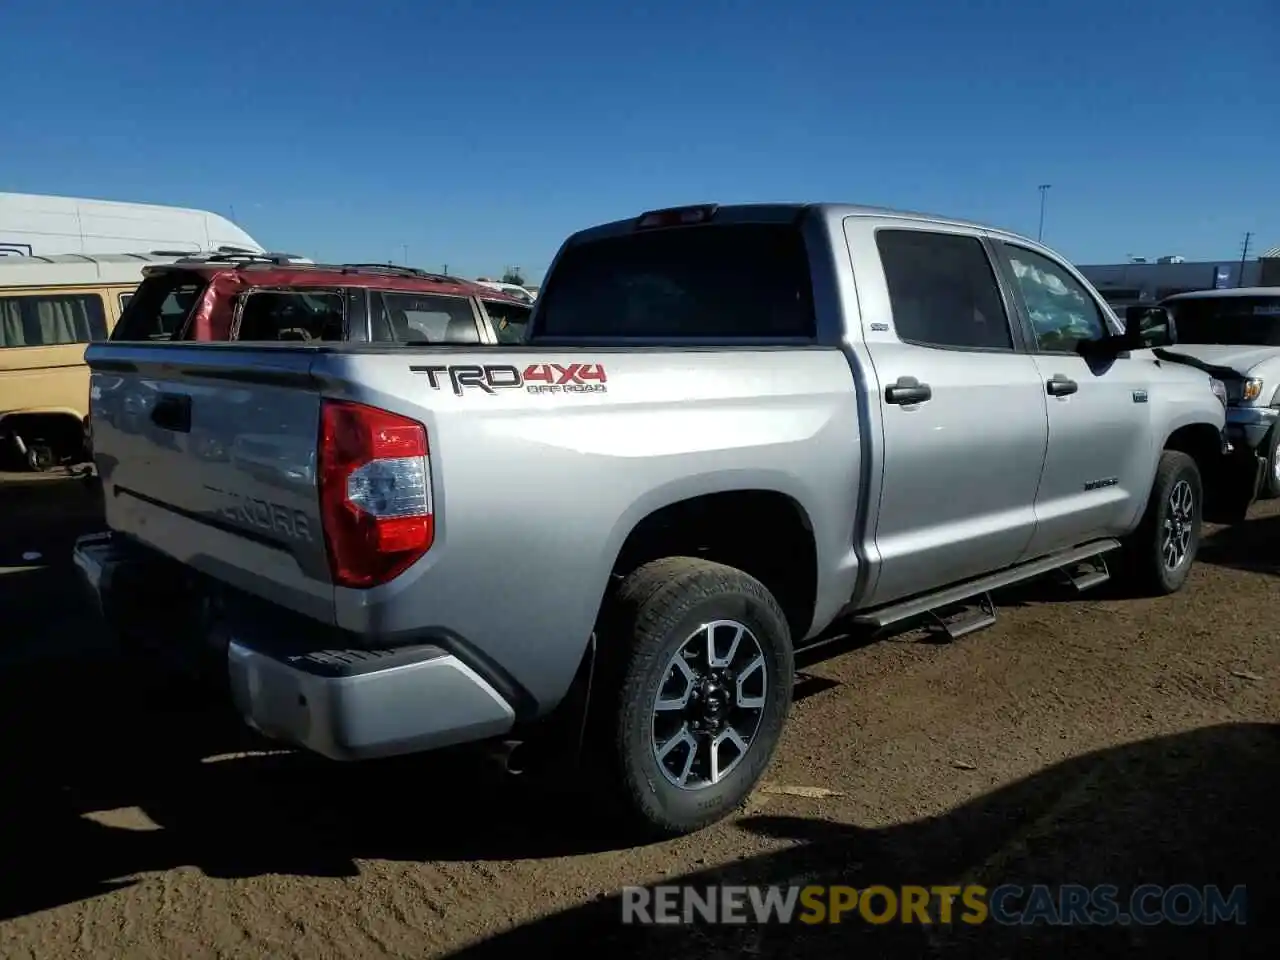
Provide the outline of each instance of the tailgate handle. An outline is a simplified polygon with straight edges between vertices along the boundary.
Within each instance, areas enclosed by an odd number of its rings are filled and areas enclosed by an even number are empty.
[[[157,427],[174,432],[189,433],[191,429],[191,396],[182,394],[160,394],[151,412],[151,420]]]

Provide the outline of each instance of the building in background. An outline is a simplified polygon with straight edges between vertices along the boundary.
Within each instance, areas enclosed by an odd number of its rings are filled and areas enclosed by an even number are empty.
[[[1077,267],[1119,315],[1130,305],[1153,303],[1176,293],[1201,290],[1269,285],[1280,285],[1280,246],[1267,251],[1257,260],[1232,260],[1187,262],[1180,256],[1164,256],[1151,263],[1140,257],[1123,264],[1083,265]]]
[[[1280,286],[1280,246],[1276,246],[1263,253],[1259,261],[1261,274],[1258,282],[1259,286]]]

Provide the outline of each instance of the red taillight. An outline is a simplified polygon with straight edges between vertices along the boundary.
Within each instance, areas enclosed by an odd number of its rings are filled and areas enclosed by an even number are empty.
[[[716,211],[717,205],[708,205],[672,208],[647,212],[636,220],[636,229],[650,229],[666,227],[698,225],[709,221]]]
[[[429,453],[426,430],[420,423],[377,408],[350,402],[325,400],[322,405],[318,473],[322,517],[332,575],[336,584],[365,589],[392,580],[427,552],[434,540]]]

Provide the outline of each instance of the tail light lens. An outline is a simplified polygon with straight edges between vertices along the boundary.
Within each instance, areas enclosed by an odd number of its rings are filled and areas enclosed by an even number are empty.
[[[362,589],[389,582],[429,551],[434,537],[428,438],[423,424],[377,408],[343,401],[324,401],[322,407],[318,470],[322,518],[332,576],[335,584]]]

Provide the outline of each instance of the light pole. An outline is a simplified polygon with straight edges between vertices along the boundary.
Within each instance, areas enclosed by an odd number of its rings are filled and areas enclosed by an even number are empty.
[[[1038,241],[1042,241],[1045,212],[1045,207],[1048,190],[1051,188],[1051,184],[1042,184],[1037,187],[1040,193],[1040,205],[1039,222],[1037,238]]]

